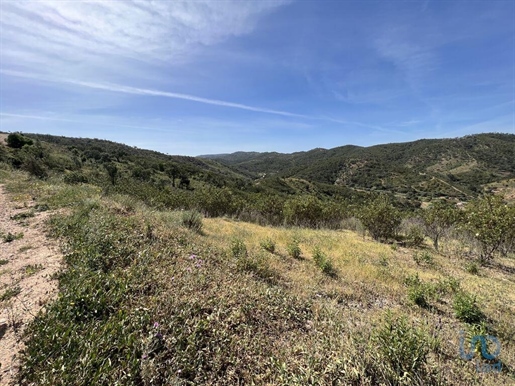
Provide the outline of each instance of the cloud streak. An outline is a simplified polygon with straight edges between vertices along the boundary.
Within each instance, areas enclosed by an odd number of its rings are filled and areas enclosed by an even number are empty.
[[[271,109],[226,101],[195,96],[187,94],[170,92],[158,90],[132,87],[117,84],[92,82],[69,79],[57,79],[40,75],[8,70],[0,70],[1,74],[35,80],[48,82],[66,84],[106,91],[120,93],[145,96],[153,96],[184,100],[206,104],[245,110],[250,111],[284,116],[288,117],[310,119],[323,119],[313,117],[306,115]]]
[[[376,130],[392,132],[392,131],[376,125],[339,119],[326,116],[317,116],[301,114],[238,103],[201,97],[188,94],[171,92],[152,89],[137,88],[135,87],[109,83],[104,83],[92,82],[68,79],[56,79],[35,74],[0,69],[0,73],[7,75],[41,81],[56,83],[73,85],[88,88],[111,92],[143,96],[152,96],[183,100],[217,106],[232,108],[254,112],[308,120],[324,121],[342,125],[355,126],[374,129]]]

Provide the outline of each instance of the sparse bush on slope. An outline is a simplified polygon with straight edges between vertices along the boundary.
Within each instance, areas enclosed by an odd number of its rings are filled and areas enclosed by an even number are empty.
[[[496,254],[502,250],[502,246],[512,244],[515,239],[515,207],[511,207],[506,204],[501,196],[497,196],[485,195],[485,196],[471,202],[467,205],[464,216],[462,227],[469,232],[479,244],[479,257],[482,262],[492,260]]]
[[[373,239],[380,241],[386,241],[395,237],[397,234],[402,219],[400,213],[392,204],[386,196],[378,196],[377,198],[361,207],[359,213],[359,217],[365,228],[370,234]]]
[[[438,199],[437,201],[433,202],[430,207],[422,212],[422,219],[424,223],[426,233],[433,241],[434,248],[438,251],[440,240],[450,228],[458,222],[460,217],[460,213],[456,207]]]

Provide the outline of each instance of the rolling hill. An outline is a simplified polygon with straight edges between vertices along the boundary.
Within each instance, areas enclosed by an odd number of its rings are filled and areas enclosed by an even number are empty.
[[[330,149],[317,149],[289,154],[274,153],[239,152],[231,154],[211,155],[200,156],[201,159],[212,159],[256,178],[264,176],[268,177],[295,178],[317,183],[345,186],[357,190],[375,190],[407,195],[408,197],[441,196],[456,197],[465,200],[469,196],[473,196],[488,184],[501,183],[515,177],[515,135],[509,134],[487,133],[451,139],[425,139],[412,142],[387,144],[368,147],[361,147],[349,145]]]

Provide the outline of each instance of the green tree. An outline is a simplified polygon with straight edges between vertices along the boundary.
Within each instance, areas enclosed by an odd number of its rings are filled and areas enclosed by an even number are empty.
[[[463,224],[463,228],[471,232],[471,233],[480,246],[479,256],[482,262],[491,260],[503,244],[512,243],[515,237],[515,208],[507,205],[502,196],[490,195],[486,195],[469,203],[466,208]]]
[[[165,166],[165,170],[167,174],[171,180],[172,184],[172,187],[175,187],[175,181],[179,176],[179,170],[175,164],[173,163],[169,163]]]
[[[318,226],[323,216],[323,209],[320,200],[310,194],[298,197],[292,198],[285,202],[283,211],[285,219],[288,224],[303,226],[314,227]]]
[[[20,133],[12,133],[8,135],[7,140],[7,145],[12,148],[21,148],[25,145],[32,145],[33,141],[31,139],[24,136]]]
[[[386,241],[396,236],[402,220],[400,212],[394,207],[387,196],[380,195],[372,201],[362,206],[358,216],[366,230],[368,230],[372,238],[379,241]]]
[[[194,195],[197,207],[209,217],[216,217],[226,215],[230,215],[234,213],[234,209],[233,205],[235,200],[232,192],[227,188],[220,189],[213,187],[207,187],[203,188],[195,189]]]
[[[104,166],[107,172],[110,179],[112,185],[115,185],[118,174],[118,170],[117,166],[113,163],[106,163],[108,164],[104,164]]]
[[[434,247],[438,252],[439,246],[439,241],[441,238],[450,227],[456,223],[459,217],[459,211],[456,207],[441,200],[437,200],[431,204],[431,206],[422,212],[422,219],[424,223],[425,231],[426,235],[432,239]]]

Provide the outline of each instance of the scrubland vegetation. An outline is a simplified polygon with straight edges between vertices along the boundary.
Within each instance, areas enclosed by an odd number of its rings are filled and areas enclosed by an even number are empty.
[[[498,195],[474,195],[460,210],[451,200],[431,200],[424,209],[414,208],[393,195],[347,192],[308,182],[309,192],[284,179],[256,181],[216,162],[170,157],[108,143],[109,148],[95,148],[95,142],[54,138],[50,144],[43,135],[28,138],[19,135],[0,148],[0,178],[15,201],[32,201],[56,212],[48,224],[49,235],[61,241],[66,263],[59,277],[60,297],[39,314],[25,331],[26,346],[18,379],[21,385],[198,385],[276,384],[281,385],[475,385],[515,384],[515,208]],[[502,372],[477,373],[475,361],[459,357],[461,331],[468,335],[489,334],[501,341]],[[16,294],[3,293],[0,301]]]

